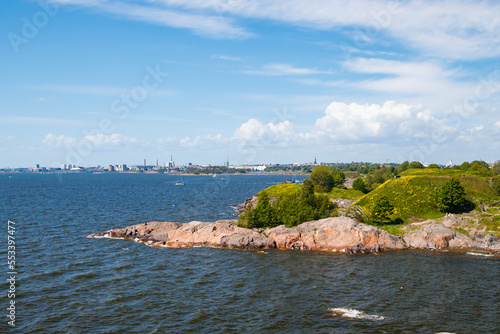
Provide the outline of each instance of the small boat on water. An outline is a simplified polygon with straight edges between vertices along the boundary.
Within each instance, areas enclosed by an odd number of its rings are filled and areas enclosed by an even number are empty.
[[[182,179],[182,176],[179,177],[181,178],[177,180],[175,184],[177,186],[184,186],[185,184]]]

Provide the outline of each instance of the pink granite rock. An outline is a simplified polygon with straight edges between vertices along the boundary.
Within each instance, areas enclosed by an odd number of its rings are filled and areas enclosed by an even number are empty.
[[[344,251],[348,253],[360,253],[389,250],[402,250],[408,248],[432,249],[437,248],[479,248],[496,251],[500,251],[500,241],[496,236],[488,235],[474,241],[470,237],[456,232],[439,223],[431,222],[401,237],[397,237],[376,227],[359,223],[349,217],[337,217],[303,223],[293,228],[288,228],[280,226],[260,231],[238,227],[231,222],[202,222],[194,221],[186,224],[170,222],[150,222],[90,235],[89,237],[98,237],[121,238],[139,240],[154,246],[189,247],[200,245],[219,247],[250,249],[265,249],[270,248],[339,251]]]

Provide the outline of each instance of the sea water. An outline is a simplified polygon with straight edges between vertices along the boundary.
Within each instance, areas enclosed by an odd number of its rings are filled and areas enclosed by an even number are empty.
[[[252,251],[209,248],[153,248],[127,240],[89,239],[88,234],[150,221],[211,221],[234,218],[231,205],[241,203],[262,189],[292,177],[281,175],[248,175],[184,176],[185,186],[175,186],[176,176],[162,174],[109,174],[0,174],[0,210],[3,229],[0,239],[0,274],[7,280],[8,220],[16,225],[16,293],[15,328],[8,324],[9,286],[6,280],[0,298],[0,332],[37,333],[387,333],[500,333],[500,259],[453,252],[408,251],[356,256],[326,252],[269,250],[264,253]]]

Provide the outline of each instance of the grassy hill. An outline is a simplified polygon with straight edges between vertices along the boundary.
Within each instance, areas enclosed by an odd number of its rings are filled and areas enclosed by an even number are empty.
[[[280,197],[296,194],[300,191],[301,185],[297,184],[277,184],[263,190],[267,193],[269,197],[282,198]],[[333,188],[330,192],[326,194],[329,198],[339,198],[351,200],[356,200],[365,195],[362,192],[352,189]]]
[[[476,204],[483,203],[491,203],[500,199],[488,182],[488,178],[485,178],[474,175],[468,175],[462,172],[453,170],[437,170],[411,170],[404,172],[400,178],[389,180],[370,193],[359,199],[355,204],[361,206],[365,211],[370,212],[373,201],[376,196],[383,195],[394,205],[395,209],[394,218],[398,217],[406,221],[412,218],[430,219],[444,216],[444,214],[437,209],[436,203],[438,192],[446,181],[452,176],[458,179],[464,187],[469,200]]]
[[[494,234],[500,237],[500,206],[489,207],[486,212],[481,212],[478,207],[480,203],[489,204],[500,202],[500,198],[490,185],[490,178],[451,169],[414,169],[403,172],[400,178],[389,180],[367,195],[352,189],[333,188],[331,192],[326,195],[331,198],[339,198],[357,200],[354,204],[362,207],[369,214],[373,203],[375,196],[384,195],[394,206],[396,211],[391,219],[402,218],[402,223],[380,224],[376,222],[366,221],[396,235],[407,233],[408,222],[413,220],[436,219],[445,215],[437,209],[436,201],[439,190],[450,177],[456,177],[464,187],[469,200],[476,204],[476,209],[473,213],[460,215],[465,219],[463,224],[455,227],[456,232],[469,233],[472,238],[476,231],[483,231],[487,234]],[[280,198],[298,193],[303,185],[296,184],[276,184],[264,190],[269,197]]]

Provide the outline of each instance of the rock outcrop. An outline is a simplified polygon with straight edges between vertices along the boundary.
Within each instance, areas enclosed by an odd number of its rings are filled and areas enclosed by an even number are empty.
[[[414,226],[418,226],[418,229],[410,232],[403,236],[403,240],[408,248],[425,249],[438,249],[443,248],[466,249],[482,249],[496,252],[500,251],[500,239],[494,235],[489,234],[485,235],[481,234],[476,236],[475,240],[465,234],[459,233],[449,228],[450,224],[450,220],[445,219],[442,224],[432,220],[425,221],[420,223],[413,224]]]
[[[392,250],[402,250],[410,248],[430,249],[441,248],[478,248],[496,251],[500,251],[500,241],[497,237],[489,235],[477,240],[473,240],[469,237],[435,222],[422,225],[418,230],[410,232],[402,237],[397,237],[376,227],[359,223],[353,219],[346,217],[337,217],[318,220],[304,223],[292,228],[281,226],[259,231],[239,227],[230,222],[202,222],[194,221],[186,224],[171,222],[150,222],[90,235],[89,237],[101,237],[131,239],[143,242],[151,246],[168,247],[191,247],[199,245],[218,247],[248,249],[268,249],[272,248],[310,250],[342,251],[351,254]]]
[[[353,219],[345,217],[339,217],[337,218],[328,218],[301,224],[294,228],[288,228],[280,226],[264,231],[266,235],[274,240],[278,248],[291,249],[330,250],[344,250],[348,252],[365,252],[385,250],[400,250],[406,248],[400,239],[376,227],[358,223]]]

